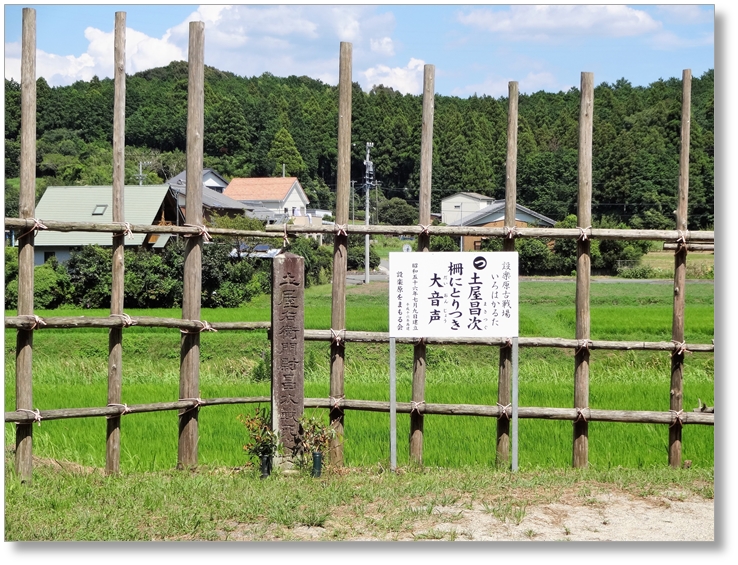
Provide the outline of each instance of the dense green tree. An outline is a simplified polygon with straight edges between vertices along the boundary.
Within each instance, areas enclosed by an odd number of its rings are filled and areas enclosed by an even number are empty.
[[[267,156],[270,163],[273,163],[272,172],[271,176],[281,176],[283,171],[283,165],[286,176],[295,176],[300,177],[305,173],[306,167],[302,158],[289,131],[283,126],[276,134],[273,140]]]
[[[336,189],[338,88],[304,76],[280,78],[267,73],[256,77],[243,77],[205,67],[205,102],[204,163],[227,177],[281,175],[281,164],[295,158],[288,174],[297,174],[315,206],[333,207]],[[602,83],[595,88],[593,151],[593,221],[610,216],[630,227],[674,228],[681,121],[681,79],[669,78],[636,88],[624,77],[612,84]],[[38,187],[54,184],[109,184],[114,81],[95,78],[62,87],[50,87],[43,78],[37,80]],[[559,221],[576,210],[579,92],[575,87],[566,92],[521,94],[519,101],[518,162],[518,201]],[[458,191],[472,191],[504,198],[507,100],[475,95],[465,99],[435,95],[432,209],[439,212],[441,199]],[[357,82],[352,85],[352,130],[351,179],[363,181],[366,142],[374,142],[372,157],[383,194],[417,204],[419,187],[422,96],[404,94],[379,84],[366,93]],[[126,141],[129,147],[157,155],[145,182],[162,182],[185,169],[188,70],[186,60],[127,76],[126,103]],[[703,229],[714,226],[714,72],[710,70],[692,81],[692,135],[690,143],[690,172],[689,229]],[[20,84],[5,80],[5,178],[16,178],[19,172]],[[126,182],[134,182],[138,164],[132,160],[126,167]]]
[[[379,213],[379,219],[381,223],[392,225],[416,225],[418,222],[418,213],[417,209],[409,204],[404,200],[398,197],[395,197],[380,204]]]
[[[70,258],[66,263],[66,267],[72,287],[71,300],[74,305],[86,308],[109,308],[112,282],[112,253],[111,248],[106,248],[96,245],[89,245],[72,252]]]

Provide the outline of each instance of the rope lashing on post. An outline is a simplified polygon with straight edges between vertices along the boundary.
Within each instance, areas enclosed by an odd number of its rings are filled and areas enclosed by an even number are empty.
[[[421,227],[420,235],[430,235],[429,228],[430,230],[431,225],[427,225],[419,224],[420,229]]]
[[[33,232],[34,236],[37,235],[38,231],[43,229],[44,230],[48,230],[47,226],[44,225],[40,219],[35,218],[31,218],[35,224],[31,228],[19,236],[19,239]]]
[[[589,350],[593,343],[591,340],[586,339],[584,340],[578,340],[578,346],[576,350],[575,351],[575,355],[577,355],[583,350]]]
[[[518,234],[516,226],[508,227],[509,226],[504,226],[503,230],[505,238],[508,239],[514,239]]]
[[[686,353],[692,354],[693,352],[688,350],[687,347],[686,342],[679,342],[675,340],[671,340],[675,345],[675,349],[672,351],[671,356],[678,355],[682,355]]]
[[[42,417],[39,410],[37,409],[33,410],[25,409],[17,409],[17,411],[22,412],[26,412],[32,414],[34,417],[34,421],[38,423],[39,427],[41,424]]]
[[[205,405],[205,402],[199,397],[195,398],[181,398],[177,401],[193,401],[196,403],[191,407],[186,409],[179,415],[181,416],[193,410],[197,409],[201,406]]]
[[[588,407],[584,408],[576,407],[577,416],[573,423],[576,423],[582,421],[587,424],[587,419],[583,411],[585,410],[589,410],[589,408]]]
[[[586,232],[586,230],[591,230],[592,226],[590,224],[590,226],[583,228],[578,226],[577,230],[578,229],[580,233],[577,239],[579,241],[586,241],[588,238]]]
[[[421,401],[417,402],[415,401],[411,401],[411,409],[410,413],[416,413],[421,414],[421,410],[424,405],[425,405],[425,401]]]
[[[25,315],[26,318],[30,318],[32,320],[32,324],[28,331],[32,331],[38,329],[42,326],[48,325],[43,319],[37,315]]]
[[[116,415],[110,415],[106,417],[108,419],[125,415],[126,414],[131,413],[132,411],[126,404],[110,403],[106,406],[113,407],[122,407],[123,411],[120,413]]]
[[[673,411],[675,410],[670,410],[670,413],[674,414],[674,419],[672,423],[671,423],[669,427],[672,428],[678,423],[680,428],[683,427],[684,423],[682,419],[683,414],[683,410]]]
[[[338,410],[343,411],[342,407],[341,406],[341,401],[345,398],[345,394],[337,397],[329,396],[329,401],[331,409],[332,410]]]
[[[332,328],[330,329],[331,335],[331,344],[334,344],[338,346],[341,346],[345,341],[341,336],[340,332],[345,332],[345,329],[339,330],[335,330]]]
[[[187,238],[192,237],[203,237],[207,241],[212,241],[212,237],[209,233],[205,225],[197,224],[186,224],[185,222],[184,227],[192,227],[197,228],[198,232],[197,234],[186,234],[183,236]]]
[[[511,404],[503,405],[499,402],[495,404],[500,408],[500,413],[498,416],[498,420],[502,418],[504,416],[507,420],[511,420],[511,416],[507,414],[507,409],[510,408],[510,410],[512,406]]]
[[[217,332],[217,330],[211,326],[209,322],[202,320],[193,320],[195,323],[200,324],[200,328],[194,330],[184,329],[180,329],[180,332],[184,334],[197,334],[206,331]]]
[[[678,237],[676,241],[677,247],[674,254],[681,252],[682,248],[687,249],[687,242],[688,232],[683,232],[677,229]]]
[[[501,348],[505,349],[506,348],[512,348],[513,343],[511,338],[506,338],[505,342],[501,345]]]
[[[347,224],[336,224],[335,227],[335,233],[338,237],[342,235],[347,237],[348,236],[347,231]]]
[[[120,233],[115,235],[122,235],[126,237],[128,239],[133,239],[134,237],[131,224],[128,222],[124,222],[123,225],[123,231]]]
[[[418,339],[418,340],[414,342],[414,345],[422,345],[426,344],[426,341],[424,337],[422,337]]]
[[[125,328],[130,327],[134,325],[136,325],[137,322],[131,318],[131,316],[125,313],[121,313],[123,314],[110,314],[109,318],[110,317],[114,317],[121,318],[123,322],[123,327]]]
[[[284,225],[283,238],[283,248],[286,248],[289,244],[289,240],[287,230],[287,224],[286,221]]]

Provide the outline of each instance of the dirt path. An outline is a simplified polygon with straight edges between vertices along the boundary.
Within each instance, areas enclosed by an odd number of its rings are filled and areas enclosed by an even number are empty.
[[[428,512],[427,507],[418,507],[416,521],[403,524],[401,531],[389,532],[371,525],[374,517],[370,505],[366,510],[366,520],[351,520],[354,529],[346,533],[344,521],[328,520],[323,527],[299,527],[279,532],[270,540],[313,541],[325,541],[337,539],[344,541],[620,541],[714,541],[714,500],[684,493],[669,493],[664,496],[637,496],[612,488],[598,488],[598,493],[583,498],[576,488],[566,492],[554,503],[503,508],[492,508],[483,504],[439,506]],[[265,540],[263,530],[259,532],[251,525],[243,525],[230,532],[227,539],[237,541]]]
[[[682,501],[674,501],[663,497],[637,498],[622,493],[612,492],[599,495],[585,505],[581,505],[581,499],[527,508],[524,518],[517,524],[508,520],[503,522],[482,510],[463,511],[461,519],[452,523],[441,523],[433,528],[439,531],[456,531],[456,540],[493,541],[667,541],[714,541],[714,501],[695,497]],[[453,514],[455,509],[440,509]],[[415,532],[416,536],[424,532]]]

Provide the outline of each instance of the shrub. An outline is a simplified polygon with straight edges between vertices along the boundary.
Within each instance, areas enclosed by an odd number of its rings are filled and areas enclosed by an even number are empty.
[[[364,245],[360,247],[348,247],[347,264],[347,270],[365,270],[366,253],[366,249]],[[379,266],[381,260],[377,252],[370,245],[369,250],[369,263],[370,269],[374,269]]]
[[[71,252],[70,258],[66,263],[66,267],[72,286],[71,297],[73,304],[86,308],[108,308],[110,304],[112,273],[112,250],[95,245],[90,245]]]
[[[181,300],[183,285],[182,279],[174,276],[173,269],[165,263],[161,254],[141,248],[125,251],[124,304],[127,308],[169,308],[181,305]]]
[[[316,284],[320,284],[330,277],[332,270],[332,251],[326,246],[320,246],[315,239],[304,237],[297,237],[289,243],[286,250],[304,258],[304,262],[305,276],[304,283],[306,287]]]
[[[546,244],[542,241],[537,239],[522,239],[516,242],[516,249],[519,254],[519,266],[520,274],[527,275],[541,274],[551,270],[554,259],[553,255]]]
[[[429,251],[459,251],[459,241],[447,235],[435,236],[430,236]],[[415,247],[417,247],[417,239],[416,243]]]
[[[645,265],[640,265],[635,267],[625,268],[621,268],[617,270],[617,276],[628,279],[645,279],[654,278],[656,274],[652,267]]]
[[[54,309],[68,302],[70,298],[72,289],[70,279],[65,268],[54,258],[50,258],[46,263],[35,268],[34,275],[34,307],[41,309]]]
[[[17,277],[18,271],[18,247],[11,247],[6,245],[4,257],[5,263],[4,269],[5,277],[5,283],[6,285]]]
[[[34,308],[41,309],[53,309],[69,302],[72,289],[68,274],[63,266],[58,263],[57,259],[53,258],[41,265],[34,268]],[[7,284],[5,291],[5,309],[17,309],[18,291],[18,280],[15,278]]]

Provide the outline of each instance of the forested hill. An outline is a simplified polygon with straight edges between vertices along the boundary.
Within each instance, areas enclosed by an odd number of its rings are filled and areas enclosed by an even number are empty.
[[[288,175],[298,176],[315,207],[331,208],[335,197],[337,150],[337,88],[307,77],[278,78],[270,74],[247,78],[205,67],[205,164],[227,177],[282,175],[282,162]],[[594,115],[593,214],[596,221],[606,217],[638,228],[673,229],[677,187],[681,113],[681,79],[672,78],[635,88],[625,79],[595,87]],[[112,79],[81,81],[67,87],[49,87],[42,77],[37,83],[38,191],[51,184],[108,184],[112,182],[112,137],[114,85]],[[507,99],[478,96],[466,98],[436,95],[432,170],[433,211],[440,211],[440,198],[463,190],[504,198],[507,113]],[[576,210],[579,91],[575,88],[567,92],[519,95],[518,202],[559,221]],[[352,178],[362,184],[366,142],[373,142],[372,158],[384,198],[400,197],[416,205],[419,182],[422,96],[405,95],[380,85],[367,93],[354,83],[352,115]],[[126,90],[127,183],[134,183],[139,161],[152,163],[144,167],[148,182],[158,183],[184,170],[185,161],[187,105],[187,63],[179,62],[128,76]],[[690,166],[689,229],[713,227],[714,161],[714,74],[712,70],[693,79]],[[5,148],[6,180],[19,176],[20,84],[5,80]],[[6,182],[7,205],[13,206],[13,184]]]

